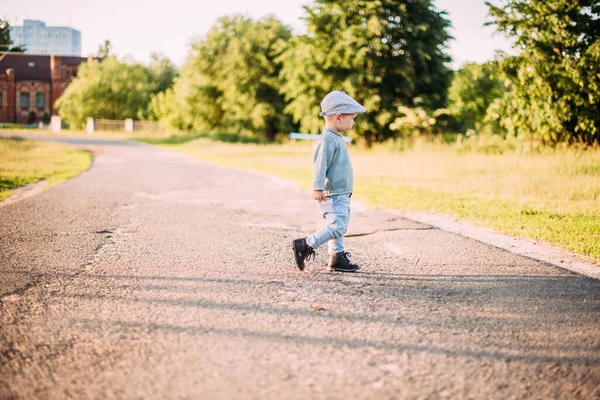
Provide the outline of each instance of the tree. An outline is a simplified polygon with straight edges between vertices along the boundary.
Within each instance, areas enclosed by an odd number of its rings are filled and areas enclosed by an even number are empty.
[[[165,91],[151,95],[150,101],[147,112],[147,118],[151,120],[160,121],[163,125],[181,130],[190,130],[193,126],[191,124],[189,119],[184,119],[185,113],[181,111],[186,108],[185,99],[176,97],[176,94],[174,88],[170,88]]]
[[[112,52],[113,46],[110,41],[111,40],[105,39],[103,43],[99,45],[99,47],[97,53],[97,57],[101,59],[107,58],[112,55]]]
[[[10,38],[10,25],[8,21],[6,20],[0,19],[0,51],[8,51],[12,42]]]
[[[159,53],[153,53],[148,68],[151,84],[151,93],[155,94],[163,92],[172,87],[174,80],[177,75],[177,69],[169,58]]]
[[[79,67],[78,76],[73,80],[64,93],[57,101],[60,116],[73,127],[82,127],[85,123],[87,117],[115,119],[138,118],[144,114],[150,100],[150,88],[148,72],[146,66],[133,62],[122,62],[112,55],[102,61],[94,60]]]
[[[166,94],[167,90],[172,89],[174,81],[178,74],[177,69],[169,58],[154,52],[151,56],[151,60],[147,68],[149,80],[150,101],[148,108],[141,114],[145,119],[154,120],[159,120],[163,119],[167,126],[174,126],[181,129],[180,119],[176,124],[174,116],[172,114],[176,112],[174,105],[169,103],[174,101],[173,93]]]
[[[462,130],[472,129],[481,130],[483,126],[487,111],[489,107],[496,99],[501,97],[505,90],[503,81],[497,77],[497,64],[492,62],[483,64],[470,63],[463,66],[454,74],[450,88],[448,93],[449,111],[456,119]]]
[[[487,3],[493,20],[498,30],[516,39],[516,45],[523,50],[520,56],[504,58],[500,63],[505,78],[511,82],[510,90],[495,107],[502,123],[511,134],[539,141],[545,144],[578,141],[590,144],[600,139],[600,50],[600,4],[595,0],[556,0],[549,2],[541,0],[507,0],[501,7]]]
[[[369,142],[385,140],[398,134],[388,126],[400,116],[399,106],[418,107],[433,109],[444,106],[450,78],[450,71],[445,64],[451,60],[446,53],[447,29],[450,25],[443,12],[436,11],[429,0],[403,0],[399,1],[381,0],[368,1],[360,0],[316,0],[314,6],[306,7],[308,28],[308,34],[295,39],[286,53],[282,55],[284,84],[282,90],[289,102],[287,109],[301,125],[301,129],[314,131],[319,122],[318,106],[323,96],[331,90],[343,90],[364,104],[369,112],[357,119],[356,132]]]
[[[0,19],[0,52],[4,52],[8,51],[11,52],[24,52],[25,48],[22,46],[11,46],[13,42],[10,38],[10,25],[7,19]]]
[[[230,131],[272,139],[278,132],[289,132],[291,125],[291,119],[283,113],[284,103],[283,96],[279,93],[281,64],[277,60],[291,36],[290,30],[273,17],[257,21],[238,15],[221,18],[209,32],[205,38],[193,44],[191,54],[181,71],[181,77],[177,79],[171,99],[178,102],[178,107],[171,107],[181,113],[180,117],[171,119],[179,124],[207,132]]]

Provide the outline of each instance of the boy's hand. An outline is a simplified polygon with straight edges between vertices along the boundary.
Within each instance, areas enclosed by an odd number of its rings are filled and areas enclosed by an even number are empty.
[[[313,190],[312,197],[315,200],[320,202],[325,201],[325,197],[322,190]]]

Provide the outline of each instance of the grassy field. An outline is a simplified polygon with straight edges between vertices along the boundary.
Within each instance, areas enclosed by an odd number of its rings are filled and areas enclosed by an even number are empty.
[[[419,149],[403,152],[395,152],[388,149],[374,149],[368,150],[355,148],[351,150],[356,178],[355,192],[364,202],[374,207],[444,213],[482,225],[513,236],[530,238],[547,242],[600,261],[600,150],[583,151],[569,150],[528,154],[509,153],[500,155],[458,152],[453,146],[442,147],[424,146]],[[310,189],[312,169],[312,147],[310,143],[300,143],[279,145],[225,144],[198,138],[185,144],[164,144],[170,148],[187,153],[216,164],[255,170],[295,181],[301,188]]]
[[[89,168],[91,161],[91,154],[83,151],[73,149],[66,145],[32,141],[15,138],[0,138],[0,201],[9,196],[15,188],[45,179],[51,184],[56,184],[76,175]]]

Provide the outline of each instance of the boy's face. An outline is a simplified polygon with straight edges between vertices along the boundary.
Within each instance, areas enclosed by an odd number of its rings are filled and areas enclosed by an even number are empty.
[[[335,124],[335,127],[338,132],[347,132],[352,128],[354,124],[354,120],[357,114],[336,114],[333,119]]]

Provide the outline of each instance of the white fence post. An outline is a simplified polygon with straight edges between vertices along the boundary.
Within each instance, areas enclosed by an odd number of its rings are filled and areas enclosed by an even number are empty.
[[[125,122],[125,131],[129,133],[129,132],[133,132],[134,124],[132,119],[126,119]]]
[[[89,116],[86,120],[86,124],[87,132],[88,134],[92,134],[94,132],[95,128],[95,122],[94,118],[90,117]]]
[[[51,117],[50,127],[52,132],[60,132],[61,130],[61,118],[58,116],[55,115]]]

